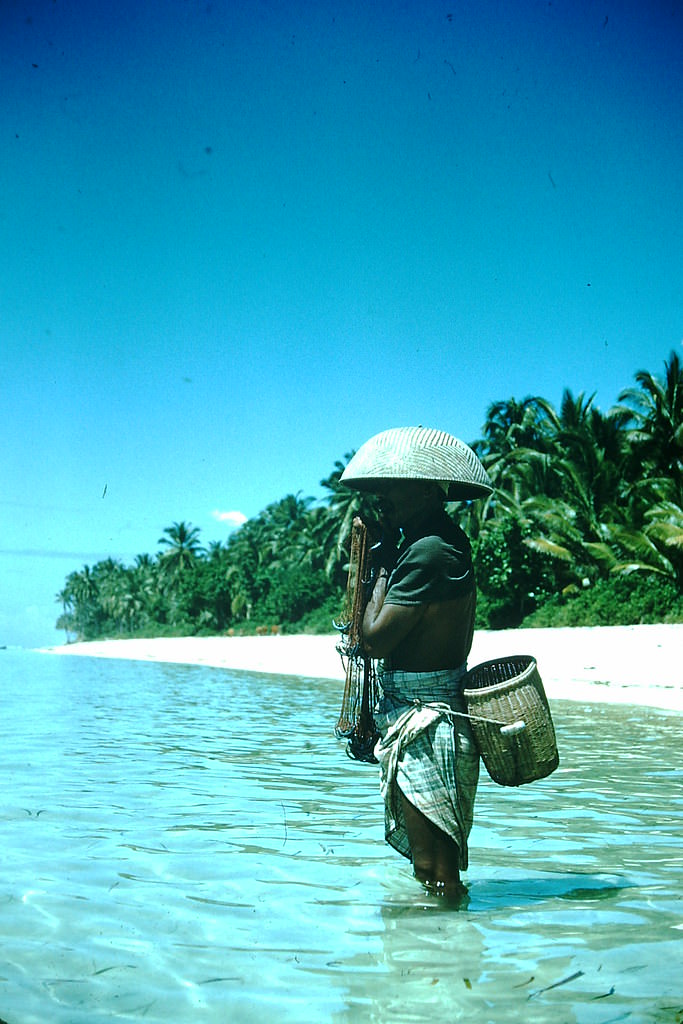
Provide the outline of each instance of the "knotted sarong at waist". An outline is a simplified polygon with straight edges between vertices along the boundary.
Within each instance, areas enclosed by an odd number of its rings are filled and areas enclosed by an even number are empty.
[[[380,786],[385,805],[385,833],[387,841],[407,858],[412,859],[401,803],[401,793],[429,819],[456,842],[459,850],[460,870],[466,870],[468,862],[467,840],[471,830],[479,767],[479,758],[468,719],[461,716],[466,710],[462,693],[462,682],[467,666],[458,669],[430,673],[386,672],[379,676],[383,694],[374,714],[381,737],[374,750],[380,766]]]

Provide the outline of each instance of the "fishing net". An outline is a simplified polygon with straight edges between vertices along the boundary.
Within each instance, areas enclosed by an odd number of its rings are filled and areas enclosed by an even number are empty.
[[[368,593],[364,583],[369,578],[370,548],[367,528],[360,518],[356,517],[352,523],[351,545],[346,592],[341,622],[335,624],[341,635],[337,648],[345,668],[346,674],[341,708],[335,731],[337,738],[348,738],[347,754],[354,759],[377,764],[373,750],[379,736],[374,723],[372,712],[378,696],[378,685],[373,661],[362,653],[362,621],[367,601]]]

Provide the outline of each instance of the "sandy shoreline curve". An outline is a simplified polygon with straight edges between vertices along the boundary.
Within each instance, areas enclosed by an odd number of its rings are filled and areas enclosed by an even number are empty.
[[[476,631],[469,661],[470,667],[487,660],[517,654],[534,655],[549,698],[554,699],[647,705],[668,710],[683,711],[683,624]],[[198,665],[268,674],[300,676],[341,681],[345,676],[336,648],[337,636],[278,635],[238,637],[219,636],[112,640],[72,644],[42,649],[49,654],[137,660]]]

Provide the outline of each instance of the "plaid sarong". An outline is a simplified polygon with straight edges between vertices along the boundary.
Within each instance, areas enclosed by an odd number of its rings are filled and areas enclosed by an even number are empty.
[[[385,834],[387,842],[408,859],[412,859],[400,797],[401,793],[431,821],[456,842],[459,850],[459,868],[465,870],[468,864],[467,840],[472,827],[474,803],[479,773],[479,756],[468,719],[451,712],[466,713],[461,687],[466,667],[460,669],[427,673],[387,672],[380,676],[383,695],[373,715],[382,737],[374,749],[380,766],[380,786],[385,805]]]

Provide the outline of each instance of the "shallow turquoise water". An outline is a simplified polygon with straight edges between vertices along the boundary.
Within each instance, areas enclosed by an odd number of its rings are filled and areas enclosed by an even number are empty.
[[[471,845],[468,904],[457,910],[424,893],[405,862],[384,844],[376,768],[349,761],[332,733],[340,698],[340,684],[307,679],[241,674],[212,669],[62,657],[1,651],[2,803],[0,1017],[10,1024],[97,1024],[101,1021],[190,1022],[329,1022],[515,1021],[592,1024],[683,1021],[681,826],[680,715],[640,708],[558,702],[552,705],[563,764],[551,778],[514,791],[497,787],[482,773]]]

